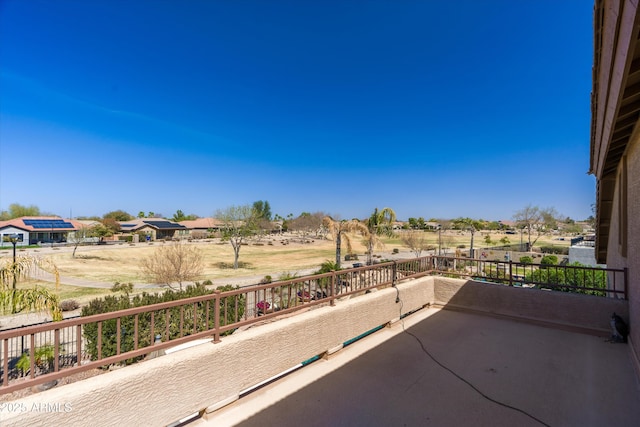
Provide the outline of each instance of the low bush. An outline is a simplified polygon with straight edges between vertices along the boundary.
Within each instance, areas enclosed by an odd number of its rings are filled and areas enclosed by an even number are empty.
[[[46,345],[36,348],[34,355],[35,363],[36,367],[45,372],[49,372],[53,366],[54,354],[54,347],[47,343]],[[26,352],[21,355],[15,366],[25,374],[30,370],[30,354]]]
[[[564,246],[558,246],[551,245],[547,246],[541,246],[540,249],[541,253],[549,254],[568,255],[569,251],[569,248]]]
[[[164,340],[177,338],[191,333],[204,331],[207,322],[210,328],[214,325],[214,310],[210,303],[202,302],[153,312],[153,332],[151,328],[151,314],[147,313],[137,316],[138,348],[151,345],[155,334],[162,334]],[[188,286],[181,291],[168,290],[161,294],[142,293],[131,298],[126,294],[116,296],[110,295],[93,300],[82,308],[81,316],[87,316],[154,304],[210,294],[215,291],[207,289],[206,283],[197,283],[193,286]],[[120,331],[117,330],[117,319],[102,321],[101,354],[103,359],[116,354],[118,337],[120,341],[121,353],[135,349],[134,336],[136,316],[127,316],[120,319]],[[244,316],[245,298],[244,294],[220,300],[220,325],[225,325],[236,321]],[[87,351],[93,361],[98,359],[98,323],[88,323],[83,330],[83,335],[87,343]],[[237,289],[237,287],[226,285],[217,287],[216,290],[225,291]],[[124,363],[132,363],[143,357],[129,359]],[[164,336],[168,329],[169,337]],[[224,334],[229,334],[234,331],[230,331]]]
[[[76,310],[78,307],[79,309],[79,304],[76,300],[70,299],[72,300],[65,300],[59,303],[60,310],[64,312]]]
[[[555,255],[547,255],[543,256],[540,262],[541,265],[557,265],[558,263],[558,257]]]
[[[520,256],[519,262],[525,264],[532,264],[533,262],[533,258],[530,256],[522,256],[521,258]]]
[[[115,282],[111,289],[112,292],[123,292],[123,293],[128,295],[132,292],[134,287],[133,283],[129,282],[130,283],[125,283]]]
[[[278,281],[283,281],[290,280],[294,279],[298,277],[298,273],[286,271],[284,272],[282,272],[278,278]]]
[[[535,283],[536,288],[591,295],[602,296],[606,296],[607,280],[607,275],[605,270],[599,269],[593,270],[542,268],[526,274],[525,282]],[[575,262],[569,266],[576,267],[585,267],[581,263]]]
[[[194,230],[192,231],[191,232],[191,237],[194,239],[204,239],[208,237],[208,233],[206,231],[198,230]]]

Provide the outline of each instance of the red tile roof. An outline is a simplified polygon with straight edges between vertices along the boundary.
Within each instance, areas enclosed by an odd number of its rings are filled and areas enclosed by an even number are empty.
[[[179,222],[182,226],[183,225],[189,229],[215,229],[220,228],[223,224],[223,222],[217,219],[213,218],[199,218],[195,220],[187,220]]]

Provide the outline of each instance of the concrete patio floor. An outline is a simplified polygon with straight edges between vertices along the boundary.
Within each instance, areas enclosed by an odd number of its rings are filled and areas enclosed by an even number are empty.
[[[248,395],[228,406],[190,424],[194,426],[417,426],[636,426],[640,425],[640,388],[633,370],[627,345],[606,342],[605,338],[482,315],[431,308],[416,313],[353,344],[324,360],[320,360]]]

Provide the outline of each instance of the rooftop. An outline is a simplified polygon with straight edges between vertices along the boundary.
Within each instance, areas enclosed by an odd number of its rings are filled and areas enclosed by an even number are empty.
[[[71,222],[58,217],[48,217],[43,216],[39,217],[22,217],[0,222],[0,228],[10,227],[14,227],[33,232],[40,231],[71,231],[75,230],[75,226]]]

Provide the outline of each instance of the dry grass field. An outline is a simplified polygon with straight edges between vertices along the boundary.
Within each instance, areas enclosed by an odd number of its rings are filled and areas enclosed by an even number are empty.
[[[254,244],[242,246],[239,259],[240,267],[236,271],[232,268],[234,257],[230,243],[210,242],[186,243],[195,246],[203,253],[204,269],[201,280],[273,274],[280,271],[292,271],[316,267],[326,260],[334,257],[334,246],[330,240],[318,241],[306,244],[292,243],[285,245],[279,242]],[[62,276],[79,277],[94,281],[105,282],[129,282],[140,283],[146,281],[139,266],[143,258],[151,256],[156,249],[166,243],[155,242],[152,244],[122,245],[91,248],[80,248],[73,259],[70,252],[61,252],[46,255],[57,266]]]
[[[214,240],[188,243],[197,247],[202,251],[205,262],[204,270],[200,280],[230,279],[229,283],[234,284],[233,278],[253,277],[257,279],[270,274],[275,280],[284,272],[295,272],[316,269],[326,260],[335,260],[335,244],[331,240],[311,239],[309,243],[301,243],[290,237],[265,239],[258,244],[253,243],[242,247],[240,254],[240,268],[233,270],[233,251],[230,244]],[[101,246],[87,246],[79,247],[75,257],[72,256],[72,248],[45,248],[23,251],[49,259],[55,263],[62,277],[80,278],[88,281],[112,284],[116,282],[146,284],[146,279],[141,271],[140,264],[142,259],[151,255],[159,246],[172,243],[153,242],[153,244],[141,243],[134,245],[124,244]],[[63,284],[58,291],[61,299],[75,299],[82,303],[96,297],[110,293],[108,288],[96,288],[89,286],[71,286]],[[400,237],[383,239],[385,245],[374,252],[385,257],[395,249],[399,249],[401,257],[408,258],[415,256],[402,243]],[[452,252],[459,244],[469,248],[471,234],[454,231],[443,233],[445,244]],[[353,250],[363,261],[366,249],[359,236],[352,236]],[[539,240],[538,245],[543,244],[568,245],[568,241],[559,241],[547,236]],[[37,285],[53,288],[53,284],[34,280],[21,283],[20,287]],[[427,240],[433,246],[438,246],[438,232],[426,232]],[[481,247],[484,243],[485,233],[475,234],[475,247]],[[494,241],[499,241],[506,234],[494,233],[489,236]],[[506,235],[512,243],[519,243],[520,235]],[[5,258],[11,255],[8,251],[2,251],[0,258]],[[161,290],[159,288],[146,288],[147,291]],[[341,251],[346,255],[346,244]],[[281,242],[288,241],[288,245]]]

